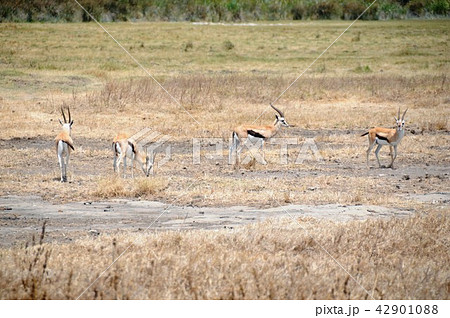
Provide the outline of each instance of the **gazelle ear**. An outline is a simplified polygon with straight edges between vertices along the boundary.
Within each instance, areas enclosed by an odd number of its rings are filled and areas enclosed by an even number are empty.
[[[279,117],[276,113],[275,116],[278,121],[279,119]]]
[[[59,123],[62,125],[63,125],[62,121],[60,120],[62,119],[59,119]]]
[[[72,126],[74,122],[72,119],[70,122],[70,126]]]
[[[397,122],[399,120],[394,116],[395,121]]]

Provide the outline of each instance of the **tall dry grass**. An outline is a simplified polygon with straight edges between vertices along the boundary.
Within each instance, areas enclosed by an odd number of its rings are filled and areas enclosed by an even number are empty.
[[[308,218],[271,220],[232,230],[173,232],[161,232],[142,234],[124,233],[79,240],[74,244],[48,245],[43,238],[36,243],[9,249],[0,249],[0,299],[76,299],[120,253],[131,245],[130,249],[83,294],[82,299],[372,299],[448,299],[449,277],[448,233],[450,224],[447,213],[430,213],[405,219],[371,220],[336,223]],[[321,248],[329,252],[348,272],[343,271]]]
[[[261,124],[271,123],[274,118],[273,112],[268,109],[268,104],[293,81],[294,77],[266,76],[252,76],[241,74],[223,76],[219,75],[206,76],[200,75],[177,76],[161,82],[181,105],[174,103],[169,96],[149,79],[136,79],[123,82],[110,81],[99,91],[73,93],[70,97],[49,97],[38,103],[25,102],[18,110],[16,102],[6,101],[0,111],[3,117],[0,121],[5,129],[0,134],[1,138],[44,136],[48,137],[56,134],[59,128],[57,120],[61,103],[69,106],[76,121],[73,127],[74,141],[77,137],[112,139],[118,131],[125,131],[131,134],[148,127],[170,136],[172,140],[188,140],[194,137],[228,137],[233,126],[254,121],[262,112],[267,111],[256,123]],[[445,75],[428,75],[412,77],[385,75],[371,75],[363,77],[325,77],[305,76],[277,102],[277,106],[284,111],[289,122],[299,128],[308,129],[365,129],[375,126],[390,126],[398,108],[409,109],[407,116],[407,127],[418,133],[447,131],[449,112],[447,92],[450,84]],[[29,122],[39,122],[39,125],[30,125]]]

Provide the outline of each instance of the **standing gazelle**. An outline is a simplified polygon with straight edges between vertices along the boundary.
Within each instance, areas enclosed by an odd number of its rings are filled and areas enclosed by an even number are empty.
[[[270,105],[279,115],[275,114],[275,122],[271,125],[241,125],[237,127],[233,130],[232,137],[232,143],[229,150],[229,161],[231,164],[232,160],[233,152],[237,153],[236,154],[236,167],[239,167],[239,155],[242,150],[244,142],[248,140],[252,143],[260,143],[260,148],[264,156],[263,148],[265,140],[268,140],[276,135],[279,130],[282,127],[280,126],[289,127],[289,125],[286,121],[282,112],[270,103]]]
[[[404,118],[406,113],[408,109],[406,109],[402,116],[400,120],[400,107],[398,111],[398,116],[394,118],[396,122],[396,128],[391,129],[387,128],[377,127],[371,129],[367,132],[361,135],[362,136],[368,135],[369,143],[369,147],[367,150],[367,165],[369,168],[369,156],[370,152],[376,144],[378,145],[375,151],[375,153],[380,169],[382,166],[379,159],[378,154],[380,150],[383,145],[389,145],[390,147],[391,164],[387,167],[394,169],[393,163],[397,156],[397,147],[404,135],[404,128],[405,122]]]
[[[148,177],[153,167],[154,162],[154,158],[153,154],[150,155],[139,146],[135,141],[130,138],[125,134],[119,133],[114,139],[112,144],[114,155],[114,161],[113,166],[115,172],[119,173],[119,167],[122,160],[123,160],[123,177],[126,177],[126,165],[127,158],[131,158],[131,172],[132,178],[134,177],[133,173],[134,161],[137,161],[145,175]]]
[[[69,118],[67,122],[62,105],[61,107],[61,112],[64,120],[64,124],[59,118],[60,125],[61,123],[62,128],[61,132],[56,136],[55,140],[56,144],[56,148],[59,164],[61,171],[61,182],[67,182],[67,167],[69,163],[69,158],[71,150],[74,150],[73,141],[71,137],[71,128],[73,124],[73,120],[71,119],[70,108],[67,108]]]

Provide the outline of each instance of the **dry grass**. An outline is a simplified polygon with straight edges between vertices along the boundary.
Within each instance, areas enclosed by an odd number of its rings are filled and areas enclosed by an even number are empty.
[[[280,94],[339,33],[348,24],[335,22],[305,22],[282,26],[262,25],[255,27],[221,26],[202,26],[180,23],[107,24],[112,33],[167,89],[201,124],[200,127],[152,81],[144,76],[135,64],[94,24],[0,24],[2,44],[0,57],[4,63],[0,64],[0,95],[2,99],[0,110],[1,138],[37,136],[52,137],[59,128],[56,122],[62,102],[72,107],[75,118],[74,135],[79,137],[111,139],[118,130],[127,130],[131,133],[148,126],[170,135],[175,139],[213,134],[218,137],[229,134],[229,129],[237,123],[252,121]],[[307,129],[328,128],[366,128],[371,125],[388,125],[398,106],[410,108],[408,123],[421,131],[448,130],[448,61],[447,20],[431,21],[359,22],[307,73],[277,102],[292,123]],[[369,65],[373,72],[358,74],[353,71],[359,65]],[[232,51],[222,49],[224,38],[238,44]],[[181,49],[185,42],[193,42],[194,49],[187,52]],[[261,124],[273,120],[270,112],[261,118]],[[352,42],[352,34],[360,34],[360,41]],[[402,53],[404,48],[409,48],[408,55]]]
[[[1,133],[2,138],[42,136],[50,138],[59,130],[57,119],[60,115],[59,108],[63,103],[71,107],[75,122],[73,129],[74,137],[113,139],[117,131],[124,130],[131,134],[145,127],[150,127],[177,140],[190,139],[193,134],[197,137],[228,137],[230,129],[236,124],[250,122],[267,109],[268,102],[287,87],[294,78],[238,75],[214,76],[193,75],[186,77],[177,77],[162,83],[181,103],[182,107],[174,104],[166,94],[150,80],[144,79],[121,83],[109,82],[98,92],[76,93],[68,97],[64,95],[42,96],[39,102],[22,101],[19,106],[16,100],[4,100],[0,109],[2,115],[0,122],[4,128]],[[387,75],[378,75],[363,78],[351,77],[332,77],[324,79],[305,77],[299,83],[300,89],[294,89],[285,95],[279,105],[285,112],[290,123],[305,129],[366,129],[372,126],[392,126],[392,118],[398,107],[404,109],[408,106],[407,126],[418,132],[448,131],[449,110],[447,98],[450,82],[442,75],[426,75],[412,79]],[[272,111],[268,111],[257,123],[270,123],[273,119]],[[232,88],[239,87],[239,94],[231,93]],[[185,111],[186,109],[200,124],[194,121]],[[39,122],[39,125],[30,125],[30,122]]]
[[[162,177],[148,178],[141,177],[131,180],[125,180],[120,177],[115,176],[108,178],[103,178],[98,181],[98,189],[92,193],[93,196],[105,199],[119,197],[132,197],[149,199],[163,191],[168,185],[168,181]]]
[[[0,250],[0,299],[74,299],[126,248],[131,244],[131,248],[83,295],[83,299],[369,299],[369,295],[329,257],[325,255],[320,246],[327,250],[376,299],[448,299],[449,280],[447,267],[449,262],[448,247],[449,220],[447,213],[439,214],[433,213],[406,219],[372,220],[344,223],[336,223],[300,217],[296,222],[290,219],[268,221],[234,230],[174,232],[163,232],[143,234],[120,234],[80,240],[73,244],[54,245],[40,242],[26,246]]]
[[[180,108],[152,81],[143,77],[137,67],[93,24],[0,24],[0,118],[0,195],[41,195],[47,200],[60,202],[117,198],[138,198],[198,206],[274,206],[280,204],[374,204],[422,211],[434,205],[405,199],[406,195],[449,191],[448,173],[450,142],[448,119],[450,115],[449,101],[448,20],[434,21],[359,22],[308,72],[277,103],[295,127],[282,130],[280,137],[298,138],[300,145],[289,149],[288,165],[279,165],[279,145],[266,145],[267,165],[256,165],[237,173],[226,162],[226,149],[223,159],[206,159],[209,150],[202,149],[202,165],[192,163],[192,137],[215,137],[223,139],[225,148],[233,125],[251,122],[310,64],[348,24],[344,22],[307,22],[282,26],[237,27],[233,26],[196,26],[185,23],[107,24],[108,28],[184,107]],[[131,242],[135,243],[121,260],[83,296],[90,299],[161,299],[274,299],[364,299],[368,296],[316,246],[317,241],[341,262],[376,299],[425,298],[448,298],[448,214],[429,213],[408,219],[374,220],[341,224],[310,219],[298,219],[314,239],[289,220],[278,220],[228,231],[162,232],[143,235],[127,233],[80,240],[76,244],[60,245],[37,242],[22,248],[0,249],[0,298],[19,299],[75,299]],[[171,138],[172,160],[156,169],[156,177],[123,179],[113,176],[111,142],[118,130],[132,134],[147,126]],[[391,126],[398,107],[409,108],[406,118],[408,132],[400,146],[395,170],[365,168],[366,139],[358,136],[372,126]],[[70,182],[61,185],[53,140],[60,127],[57,121],[61,104],[70,105],[74,117],[73,136],[75,146],[68,172]],[[315,139],[323,161],[307,160],[300,164],[294,162],[306,137]],[[272,123],[274,114],[268,110],[257,123]],[[388,160],[388,149],[382,149],[382,160]],[[230,49],[223,48],[225,40],[235,45]],[[435,209],[448,211],[446,203]],[[184,43],[192,43],[192,48],[184,50]],[[183,109],[199,121],[199,126]]]

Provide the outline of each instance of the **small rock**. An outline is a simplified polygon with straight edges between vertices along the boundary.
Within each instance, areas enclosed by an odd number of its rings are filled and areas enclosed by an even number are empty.
[[[100,235],[100,232],[96,230],[89,230],[88,233],[93,236],[95,237]]]

